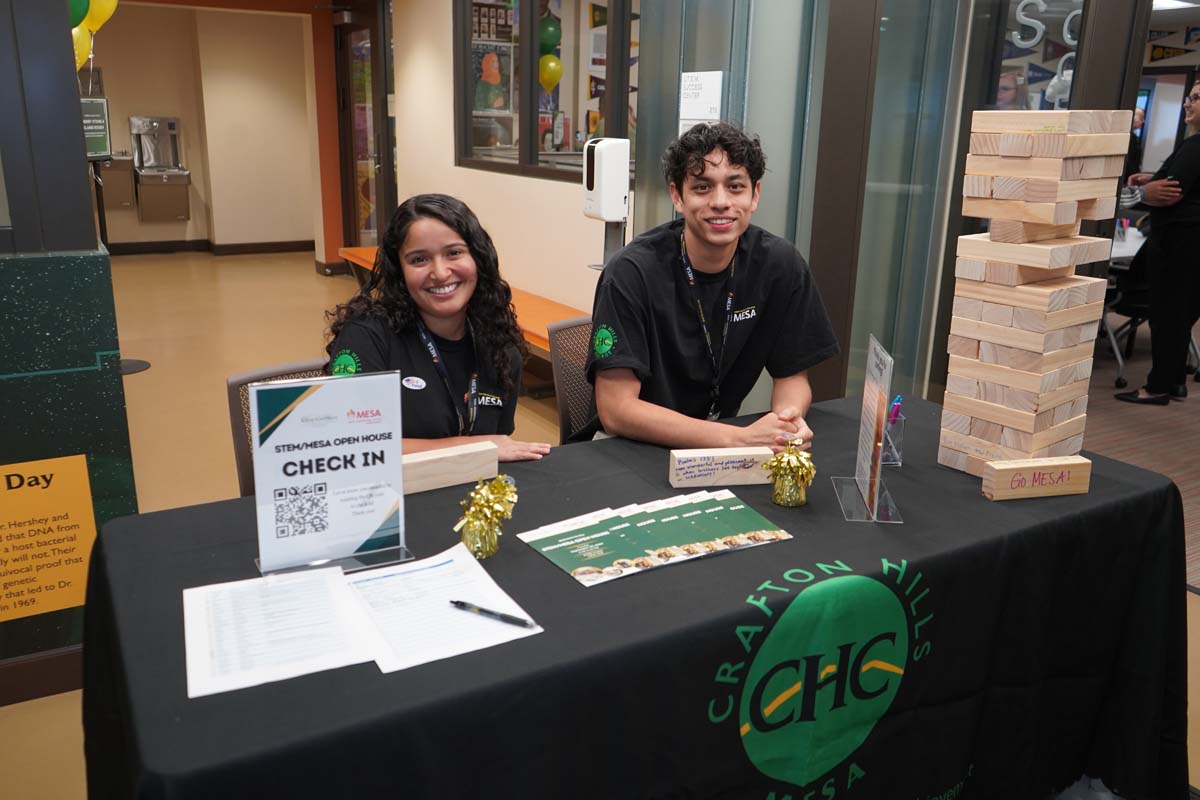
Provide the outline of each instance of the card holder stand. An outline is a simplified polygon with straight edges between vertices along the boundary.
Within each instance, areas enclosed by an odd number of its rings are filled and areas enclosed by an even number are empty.
[[[864,499],[856,477],[831,477],[831,479],[845,520],[849,522],[868,522],[902,524],[903,520],[897,505],[881,480],[867,482],[871,484],[876,484],[878,493],[877,509],[874,515]]]
[[[903,414],[898,414],[895,421],[889,423],[885,430],[881,464],[885,466],[902,466],[903,461],[902,457],[905,423],[905,418]]]
[[[415,556],[407,547],[399,546],[358,553],[338,559],[321,559],[309,563],[263,572],[259,558],[254,559],[255,566],[261,575],[276,575],[337,566],[346,574],[379,567],[389,566],[413,560]]]

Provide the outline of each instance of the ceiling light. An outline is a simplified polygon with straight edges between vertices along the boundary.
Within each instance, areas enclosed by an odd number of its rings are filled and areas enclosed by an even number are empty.
[[[1187,8],[1195,8],[1194,2],[1185,2],[1185,0],[1153,0],[1152,10],[1169,10]]]

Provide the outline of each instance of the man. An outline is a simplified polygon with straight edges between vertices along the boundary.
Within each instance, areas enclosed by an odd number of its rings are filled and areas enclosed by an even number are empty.
[[[592,346],[587,366],[601,423],[606,433],[672,447],[768,446],[778,452],[793,437],[809,448],[813,434],[804,419],[812,400],[806,371],[837,352],[838,345],[806,263],[790,243],[749,224],[758,202],[765,159],[758,139],[726,123],[697,125],[674,141],[663,156],[664,172],[674,207],[682,218],[645,232],[613,257],[601,276],[594,301]],[[770,412],[744,429],[715,421],[735,414],[765,366],[774,379]]]

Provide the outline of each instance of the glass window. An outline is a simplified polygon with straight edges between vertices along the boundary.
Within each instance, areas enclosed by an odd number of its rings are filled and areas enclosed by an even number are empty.
[[[1071,87],[1084,4],[1084,0],[1022,0],[1009,4],[1007,21],[1000,66],[996,78],[994,99],[988,107],[996,109],[1043,110],[1069,107]]]
[[[470,90],[471,114],[469,137],[469,155],[476,158],[516,163],[519,134],[520,56],[518,12],[512,3],[472,2],[470,22],[470,69],[468,77]]]

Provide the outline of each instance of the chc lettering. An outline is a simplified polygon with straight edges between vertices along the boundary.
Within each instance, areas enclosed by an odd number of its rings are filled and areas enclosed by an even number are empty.
[[[54,477],[54,473],[27,475],[29,476],[22,475],[18,473],[9,473],[4,475],[5,483],[5,488],[10,491],[25,488],[36,488],[45,489],[49,488]]]
[[[1026,486],[1043,487],[1069,483],[1071,479],[1071,470],[1059,470],[1057,471],[1035,471],[1027,475],[1021,472],[1014,473],[1010,480],[1010,488],[1014,489],[1025,488]]]
[[[282,469],[284,475],[290,477],[353,469],[358,467],[358,458],[354,453],[333,456],[285,462]],[[361,466],[368,467],[384,464],[385,458],[385,451],[368,452],[364,451],[361,455]]]

